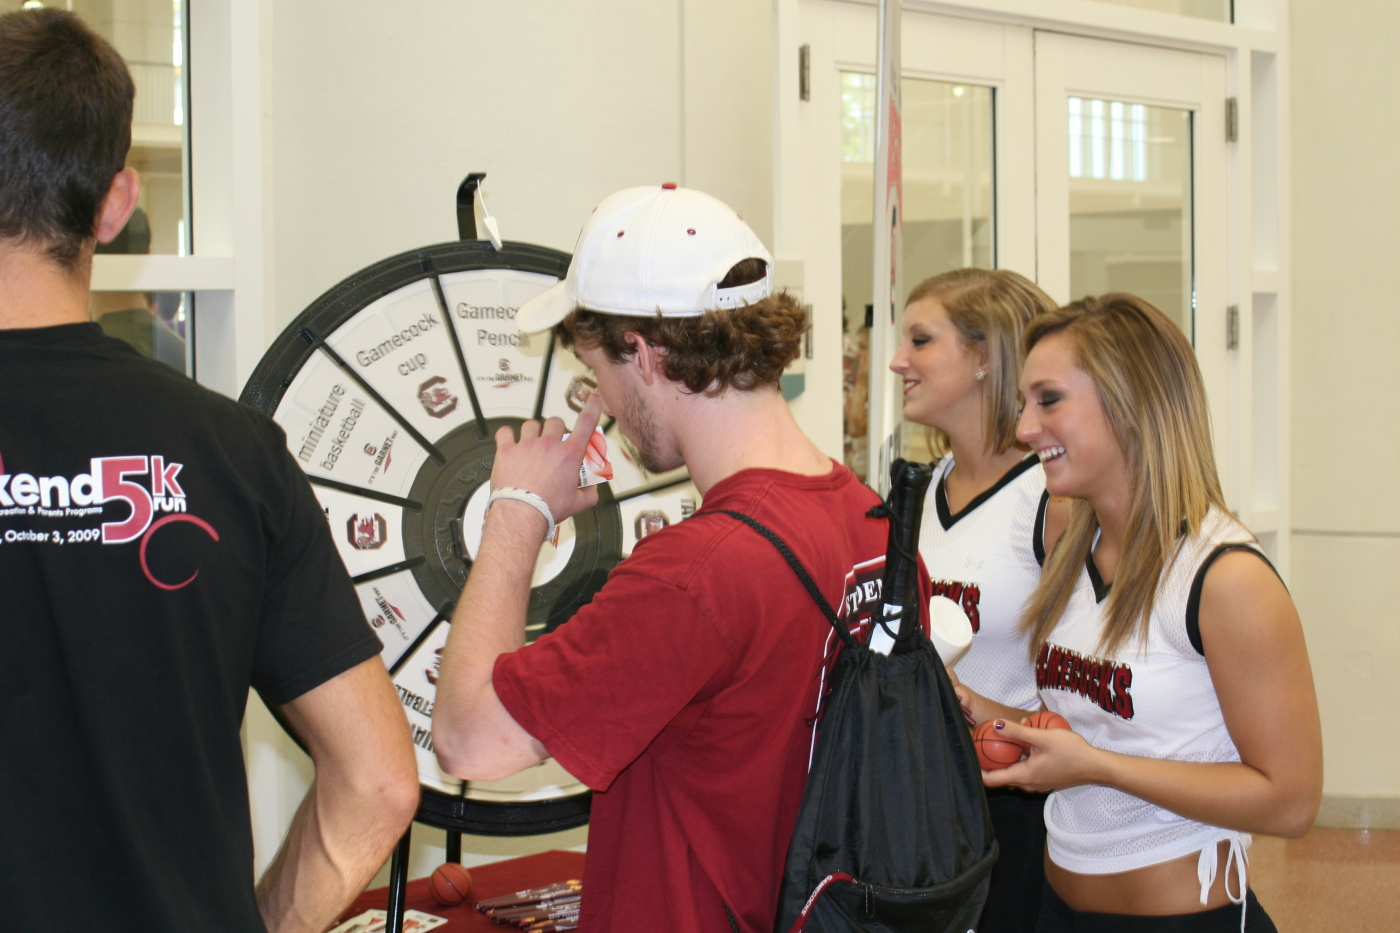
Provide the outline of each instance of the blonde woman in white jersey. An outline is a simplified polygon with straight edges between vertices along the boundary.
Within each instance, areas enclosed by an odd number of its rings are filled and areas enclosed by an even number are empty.
[[[1311,827],[1319,805],[1322,774],[1318,711],[1300,621],[1283,584],[1224,504],[1213,456],[1203,382],[1191,347],[1180,330],[1156,308],[1128,294],[1085,299],[1038,319],[1027,328],[1019,438],[1040,456],[1050,493],[1075,498],[1068,525],[1051,552],[1024,620],[1043,702],[1068,720],[1075,732],[1030,729],[1007,719],[1002,731],[1033,746],[1028,760],[984,776],[985,784],[1054,792],[1047,803],[1047,886],[1038,931],[1273,931],[1275,927],[1247,889],[1246,850],[1252,832],[1299,837]]]
[[[1020,717],[1041,707],[1025,635],[1019,630],[1020,612],[1041,576],[1034,539],[1046,484],[1038,460],[1015,440],[1023,328],[1036,314],[1055,310],[1053,301],[1025,277],[1006,270],[960,269],[926,280],[911,291],[904,315],[902,341],[889,367],[904,379],[904,418],[932,428],[944,455],[930,484],[922,524],[920,547],[936,595],[950,599],[966,611],[975,631],[971,646],[955,667],[959,695],[977,721],[1004,716]],[[1044,796],[1013,789],[989,793],[993,826],[1001,852],[978,933],[1030,933],[1036,923],[1043,884]]]

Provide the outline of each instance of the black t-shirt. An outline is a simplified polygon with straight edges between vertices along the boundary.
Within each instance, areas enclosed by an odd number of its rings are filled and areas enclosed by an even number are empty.
[[[254,900],[248,795],[239,733],[250,684],[269,704],[282,704],[380,652],[380,643],[365,620],[317,501],[273,421],[197,385],[88,323],[0,333],[0,792],[0,910],[14,929],[118,929],[150,931],[263,931]]]

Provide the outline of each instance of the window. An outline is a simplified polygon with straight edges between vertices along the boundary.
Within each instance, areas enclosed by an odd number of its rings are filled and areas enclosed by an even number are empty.
[[[96,31],[110,41],[127,62],[136,87],[131,150],[126,164],[141,173],[143,189],[139,206],[149,226],[149,253],[183,255],[188,253],[185,169],[186,130],[185,37],[185,0],[74,0],[70,7]]]
[[[183,290],[155,291],[108,288],[97,271],[105,256],[190,255],[187,155],[186,0],[69,0],[67,5],[116,48],[126,61],[136,87],[131,147],[126,164],[141,175],[141,199],[127,226],[111,244],[98,244],[90,312],[106,333],[128,341],[141,352],[191,375],[192,294]]]
[[[1069,103],[1070,178],[1086,178],[1141,181],[1147,180],[1147,107],[1140,104],[1126,104],[1118,101],[1086,100],[1071,96]]]
[[[1121,291],[1140,295],[1171,316],[1190,338],[1194,325],[1192,216],[1191,111],[1114,100],[1068,97],[1070,245],[1070,298]]]
[[[1099,0],[1101,2],[1224,22],[1233,22],[1233,0]]]
[[[901,87],[904,285],[906,292],[925,279],[952,269],[971,266],[990,267],[995,263],[993,219],[993,89],[975,85],[905,77]],[[869,360],[869,326],[866,313],[872,299],[873,202],[876,105],[876,76],[867,73],[841,72],[841,105],[843,138],[841,207],[842,241],[843,345],[845,364],[844,445],[846,465],[862,478],[867,478],[868,367],[889,362]],[[927,459],[931,456],[923,426],[907,425],[903,432],[906,459]]]

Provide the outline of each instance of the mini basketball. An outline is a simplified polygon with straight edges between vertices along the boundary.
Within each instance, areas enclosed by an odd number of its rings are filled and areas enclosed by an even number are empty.
[[[434,900],[445,906],[452,906],[462,903],[470,894],[472,883],[468,870],[460,864],[453,862],[447,862],[435,869],[430,878],[429,889]]]
[[[989,771],[1002,769],[1020,761],[1029,751],[1028,746],[1006,737],[996,730],[994,720],[989,720],[979,724],[974,732],[974,740],[980,765],[983,770]]]
[[[1071,730],[1070,724],[1063,717],[1056,713],[1046,710],[1041,710],[1030,715],[1025,724],[1029,727],[1043,729],[1058,729]]]

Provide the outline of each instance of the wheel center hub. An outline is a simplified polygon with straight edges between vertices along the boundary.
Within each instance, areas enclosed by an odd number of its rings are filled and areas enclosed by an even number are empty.
[[[576,535],[573,518],[569,518],[557,524],[553,538],[542,546],[536,562],[531,587],[538,587],[556,578],[566,567],[575,547]],[[490,497],[491,487],[489,481],[480,485],[468,498],[455,525],[455,536],[465,559],[470,562],[474,562],[479,551],[482,536],[486,510]]]

